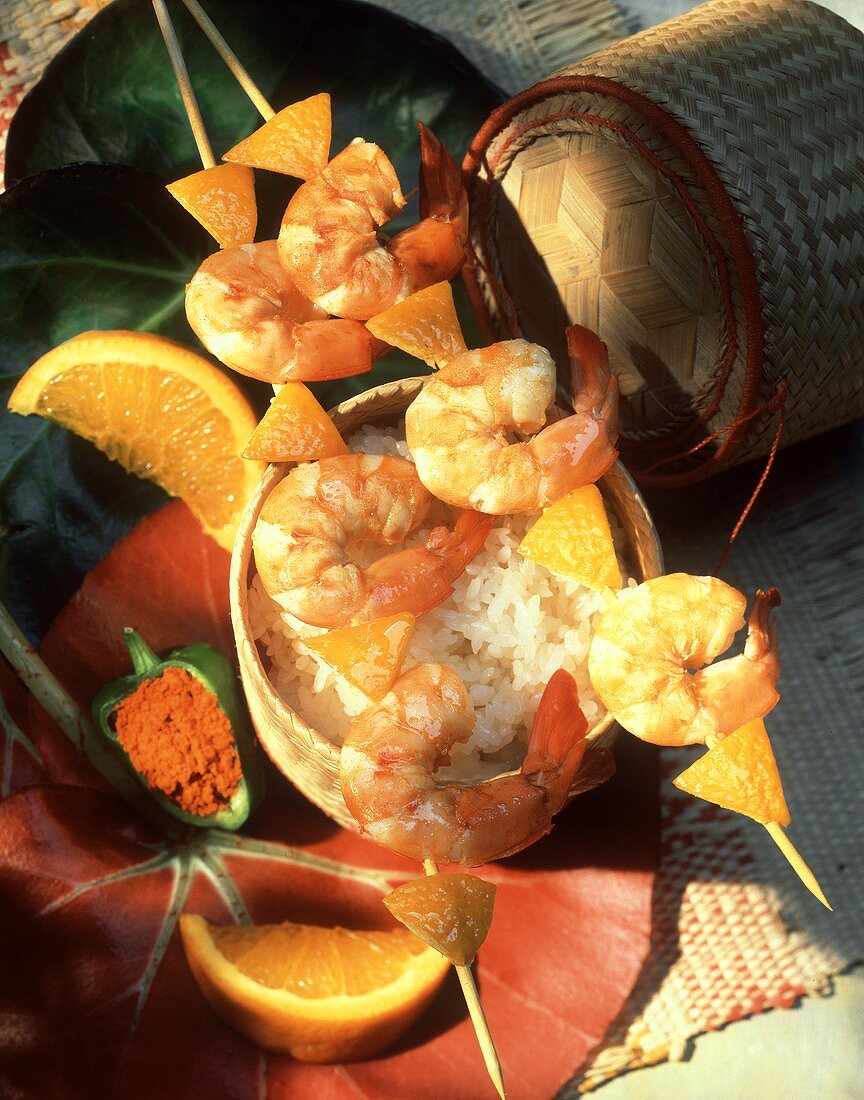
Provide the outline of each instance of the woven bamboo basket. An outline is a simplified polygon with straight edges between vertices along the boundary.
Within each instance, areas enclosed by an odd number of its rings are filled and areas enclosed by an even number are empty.
[[[230,578],[230,602],[241,677],[252,720],[261,743],[275,766],[308,798],[342,826],[356,830],[356,823],[344,804],[338,779],[339,749],[325,735],[307,724],[278,694],[268,676],[267,660],[253,639],[248,618],[248,589],[255,572],[251,536],[266,497],[292,467],[288,465],[270,465],[244,512],[233,550]],[[609,510],[615,515],[625,535],[624,556],[631,575],[641,580],[662,574],[662,553],[651,517],[631,478],[618,462],[598,483]],[[412,378],[380,386],[338,406],[329,413],[342,434],[346,436],[366,423],[392,427],[404,417],[405,411],[422,386],[424,378]],[[613,719],[607,716],[593,727],[588,736],[592,747],[609,745],[614,737]]]
[[[519,334],[551,348],[562,366],[566,361],[560,335],[567,323],[580,323],[600,332],[622,386],[623,459],[643,484],[672,485],[692,482],[724,466],[767,453],[773,441],[786,385],[784,443],[801,440],[864,413],[864,36],[835,14],[803,0],[712,0],[685,15],[611,46],[520,93],[493,114],[473,142],[464,164],[472,208],[473,260],[466,273],[472,299],[491,339]]]

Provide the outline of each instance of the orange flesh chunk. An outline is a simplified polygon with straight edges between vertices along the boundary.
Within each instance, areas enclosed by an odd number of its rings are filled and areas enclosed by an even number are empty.
[[[587,485],[571,492],[547,508],[525,536],[518,549],[520,554],[556,573],[570,577],[595,590],[621,588],[621,575],[616,556],[609,522],[601,494],[595,485]]]
[[[739,728],[710,749],[672,782],[677,788],[690,794],[752,818],[763,824],[775,822],[785,826],[792,820],[784,797],[781,780],[763,719],[757,719]]]
[[[286,107],[224,155],[224,160],[281,173],[307,180],[317,176],[328,163],[331,138],[331,117],[330,94],[320,93]]]
[[[497,887],[475,876],[462,873],[437,873],[424,878],[406,882],[382,900],[396,919],[422,940],[434,948],[456,965],[469,965],[487,936],[491,925]]]
[[[254,242],[257,223],[257,210],[254,188],[254,177],[250,168],[233,165],[220,165],[200,171],[169,184],[166,189],[214,238],[221,248]]]
[[[95,331],[80,334],[46,353],[24,373],[9,398],[8,408],[19,415],[38,414],[87,439],[133,475],[153,481],[167,492],[184,500],[208,533],[230,551],[240,516],[265,467],[256,462],[244,462],[239,453],[257,419],[242,390],[221,370],[201,356],[162,337],[131,331]]]
[[[433,285],[406,298],[371,318],[366,323],[368,330],[379,339],[435,366],[445,365],[467,350],[455,308],[450,282],[443,282]]]
[[[373,701],[378,701],[386,695],[399,673],[414,630],[416,620],[413,614],[406,612],[304,639],[304,645]]]
[[[180,916],[180,929],[187,960],[204,997],[225,1021],[263,1049],[288,1052],[301,1061],[334,1062],[373,1056],[404,1032],[429,1003],[449,971],[449,962],[406,930],[361,931],[294,924],[217,927],[190,913]]]
[[[243,450],[243,458],[273,462],[306,462],[348,453],[348,448],[332,421],[307,387],[299,382],[291,381],[284,383]]]

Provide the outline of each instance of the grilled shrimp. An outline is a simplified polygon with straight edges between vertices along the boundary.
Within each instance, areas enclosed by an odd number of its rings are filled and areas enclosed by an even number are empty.
[[[329,317],[325,311],[304,297],[280,263],[275,240],[223,249],[206,258],[193,276],[186,289],[186,312],[189,323],[206,348],[226,365],[243,374],[274,384],[292,380],[322,380],[369,372],[375,358],[388,348],[372,336],[361,322]]]
[[[493,514],[512,514],[540,510],[571,490],[596,481],[617,459],[618,387],[609,367],[605,345],[589,330],[574,325],[566,331],[574,379],[574,413],[544,427],[555,396],[556,366],[546,349],[522,340],[503,341],[487,348],[465,352],[432,376],[406,412],[406,439],[422,482],[434,495],[451,504]],[[510,443],[508,433],[533,436],[526,441]]]
[[[452,582],[482,548],[494,518],[467,512],[459,516],[453,531],[436,526],[423,546],[394,551],[363,569],[350,560],[347,544],[362,540],[396,546],[423,523],[433,500],[418,478],[413,463],[399,457],[351,453],[297,466],[276,486],[265,501],[252,536],[257,570],[271,598],[306,623],[321,627],[334,628],[403,611],[421,613],[437,605],[452,592]]]
[[[469,739],[474,726],[473,706],[458,674],[441,664],[420,664],[402,674],[384,700],[355,719],[340,752],[340,779],[345,802],[366,835],[383,846],[408,857],[474,866],[518,852],[552,829],[552,816],[564,806],[585,751],[587,723],[581,710],[573,677],[561,669],[551,677],[540,703],[521,770],[471,786],[436,785],[434,771],[454,746]]]
[[[463,266],[468,229],[467,199],[459,170],[446,149],[422,123],[418,123],[421,141],[420,221],[387,240],[379,232],[406,204],[393,165],[378,146],[357,138],[333,159],[320,175],[301,185],[287,205],[278,239],[280,259],[305,296],[329,313],[341,317],[365,320],[405,297],[435,283],[451,278]]]
[[[780,673],[775,627],[769,612],[780,603],[778,590],[758,591],[751,611],[744,653],[710,664],[731,645],[734,636],[744,625],[745,595],[718,579],[678,573],[660,577],[622,591],[601,618],[592,640],[588,665],[591,682],[609,712],[629,731],[644,740],[663,745],[713,743],[773,709],[780,697],[775,685]]]

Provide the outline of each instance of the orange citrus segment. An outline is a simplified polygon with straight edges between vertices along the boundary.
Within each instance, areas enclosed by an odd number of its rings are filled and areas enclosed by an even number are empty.
[[[87,439],[131,473],[155,482],[169,493],[184,500],[209,534],[229,550],[242,509],[264,470],[263,464],[243,461],[239,452],[256,423],[256,415],[235,383],[208,360],[162,337],[130,331],[96,331],[80,334],[44,355],[25,372],[10,396],[7,407],[15,413],[41,415]]]
[[[304,645],[352,684],[374,701],[382,699],[388,692],[399,673],[415,627],[416,619],[412,613],[402,613],[304,639]]]
[[[785,826],[791,821],[776,763],[763,719],[756,719],[740,728],[711,748],[673,781],[677,788],[695,796],[750,817],[763,824],[775,822]]]
[[[320,93],[286,107],[224,155],[224,160],[281,173],[307,180],[319,174],[328,163],[331,138],[331,112],[329,93]]]
[[[593,484],[572,491],[548,507],[530,529],[519,546],[519,553],[556,573],[570,577],[595,590],[607,588],[620,589],[622,583],[608,518],[600,492]]]
[[[220,165],[200,171],[169,184],[166,189],[214,238],[221,248],[254,242],[257,223],[257,210],[254,187],[254,177],[250,168],[233,165]]]
[[[429,365],[440,366],[452,360],[465,351],[466,347],[456,312],[450,282],[442,282],[415,293],[366,321],[367,329],[379,339],[425,361]]]
[[[291,381],[284,383],[243,450],[243,457],[271,462],[305,462],[348,453],[348,448],[332,421],[307,387],[299,382]]]
[[[444,955],[455,965],[469,965],[489,933],[497,887],[475,876],[462,873],[438,873],[404,883],[382,900],[392,915],[418,937]]]
[[[220,1017],[252,1041],[268,1050],[287,1052],[306,1062],[330,1062],[371,1057],[399,1037],[424,1010],[448,972],[449,961],[402,928],[389,931],[357,931],[286,923],[278,925],[215,927],[198,915],[181,915],[180,928],[187,959],[202,993]]]

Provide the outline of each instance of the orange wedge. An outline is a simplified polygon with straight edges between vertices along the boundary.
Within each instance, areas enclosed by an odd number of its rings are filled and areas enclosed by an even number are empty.
[[[257,130],[227,152],[222,159],[251,167],[265,169],[308,180],[319,174],[328,163],[331,138],[331,109],[329,93],[320,93],[284,108]]]
[[[304,639],[304,645],[373,701],[379,701],[387,694],[399,673],[415,627],[416,619],[412,613],[402,613],[329,632],[319,636]]]
[[[332,421],[307,387],[299,382],[290,381],[283,384],[243,450],[243,458],[273,462],[305,462],[348,453],[348,448]]]
[[[219,165],[195,173],[167,185],[167,190],[214,238],[221,248],[253,242],[257,226],[257,209],[254,188],[254,178],[251,169],[238,165]]]
[[[497,887],[473,875],[462,873],[437,873],[402,884],[382,901],[391,914],[417,936],[458,966],[470,965],[489,932]]]
[[[257,422],[255,413],[236,384],[205,358],[162,337],[130,331],[94,331],[78,335],[48,352],[26,371],[11,394],[7,405],[13,413],[40,415],[90,441],[129,472],[157,483],[167,492],[184,500],[209,534],[230,550],[241,511],[264,470],[263,464],[243,461],[239,452]]]
[[[372,1057],[399,1037],[425,1009],[449,971],[449,961],[402,928],[389,931],[352,931],[295,924],[219,927],[211,925],[198,915],[181,915],[180,929],[189,966],[205,998],[224,1021],[258,1045],[269,1050],[289,1053],[305,1062],[333,1062]]]
[[[379,339],[425,361],[430,366],[440,366],[452,360],[465,351],[466,347],[455,308],[450,282],[442,282],[415,293],[366,321],[366,328]]]
[[[762,824],[773,822],[787,826],[791,820],[776,763],[764,723],[760,718],[738,729],[711,748],[673,781],[677,788],[697,797],[750,817]]]
[[[527,533],[518,549],[520,554],[556,573],[570,577],[595,590],[621,588],[621,575],[615,552],[609,521],[600,492],[595,485],[587,485],[571,492],[547,508]]]

